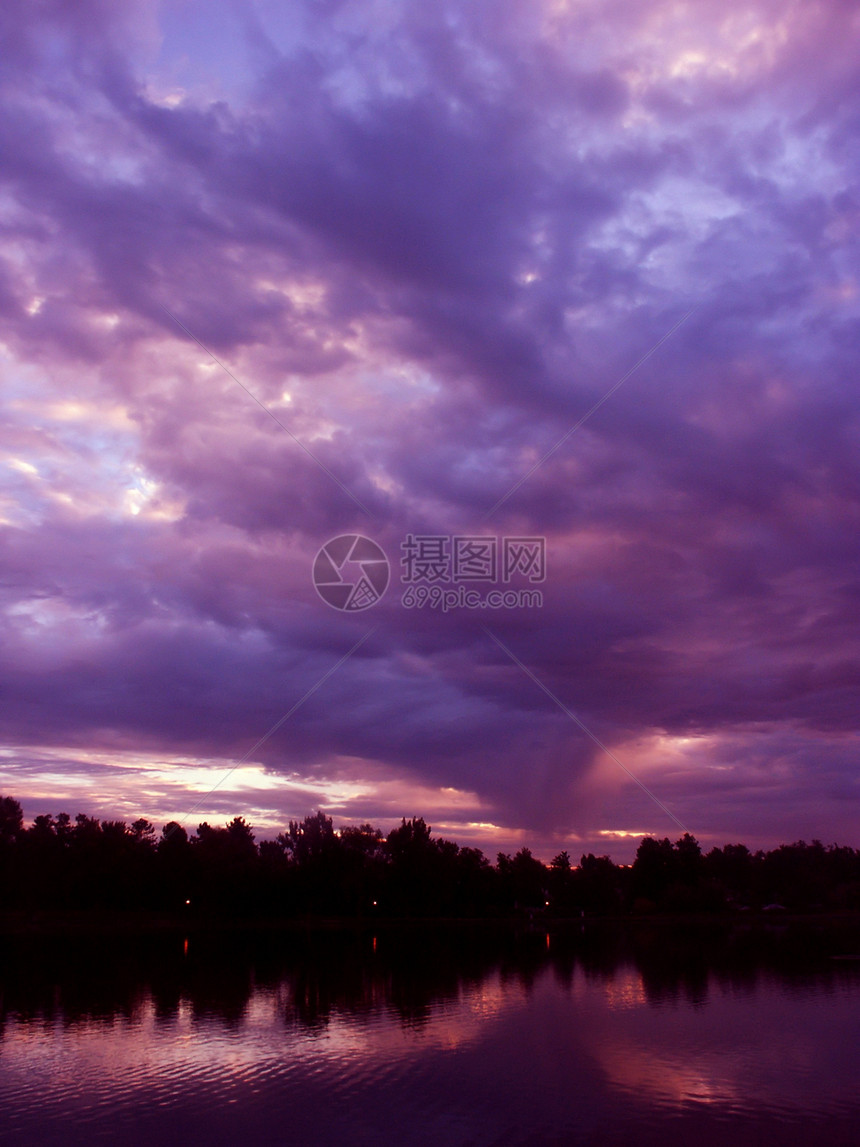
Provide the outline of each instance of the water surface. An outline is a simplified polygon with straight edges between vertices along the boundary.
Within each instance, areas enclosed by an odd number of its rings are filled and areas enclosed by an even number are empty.
[[[631,930],[606,927],[560,934],[425,929],[379,933],[300,932],[264,937],[210,934],[124,940],[19,940],[5,943],[0,968],[0,1138],[9,1143],[251,1143],[471,1145],[676,1143],[697,1144],[860,1143],[860,1098],[856,1060],[860,1030],[860,962],[831,957],[852,954],[850,937],[786,927],[764,931],[641,927]]]

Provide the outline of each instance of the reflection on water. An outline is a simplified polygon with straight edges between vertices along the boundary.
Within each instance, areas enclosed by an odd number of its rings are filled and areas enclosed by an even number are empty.
[[[300,932],[264,937],[210,934],[117,941],[21,940],[5,943],[0,964],[0,1141],[14,1143],[152,1142],[458,1145],[680,1143],[860,1143],[860,1100],[855,1059],[860,1031],[860,961],[832,959],[860,950],[859,937],[801,928],[696,931],[639,925],[630,930],[592,927],[569,935],[483,931]]]

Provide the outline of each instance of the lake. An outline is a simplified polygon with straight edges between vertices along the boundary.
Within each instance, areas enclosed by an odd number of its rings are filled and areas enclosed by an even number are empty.
[[[590,924],[561,930],[416,926],[368,931],[302,930],[257,935],[216,931],[120,938],[6,938],[0,952],[0,1142],[25,1144],[151,1143],[417,1145],[695,1144],[860,1144],[860,1093],[857,1062],[860,1010],[860,940],[855,929],[806,924],[712,926],[646,923],[630,925]]]

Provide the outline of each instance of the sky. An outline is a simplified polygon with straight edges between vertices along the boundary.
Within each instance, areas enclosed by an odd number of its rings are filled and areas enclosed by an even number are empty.
[[[321,807],[340,824],[423,816],[435,833],[494,854],[527,845],[546,860],[562,848],[630,861],[643,834],[763,847],[804,838],[859,846],[860,398],[857,381],[860,190],[860,3],[687,3],[664,0],[290,0],[7,0],[0,9],[0,594],[0,791],[21,801],[27,819],[44,812],[218,823],[242,814],[263,838]],[[317,554],[342,536],[370,538],[389,565],[386,591],[366,608],[339,609],[314,588]],[[543,563],[502,569],[516,538]],[[351,558],[340,572],[348,591],[370,567]]]

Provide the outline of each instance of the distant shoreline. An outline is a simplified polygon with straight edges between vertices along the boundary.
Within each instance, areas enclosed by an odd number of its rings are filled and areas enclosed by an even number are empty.
[[[494,917],[337,917],[315,916],[272,918],[265,917],[217,916],[87,910],[55,912],[0,912],[0,938],[51,936],[108,936],[123,937],[169,935],[179,936],[220,933],[270,935],[337,931],[363,933],[442,931],[513,932],[568,935],[610,927],[666,927],[675,931],[755,927],[771,931],[792,925],[855,926],[860,932],[860,910],[778,913],[760,911],[680,914],[660,913],[565,917],[514,915]]]

